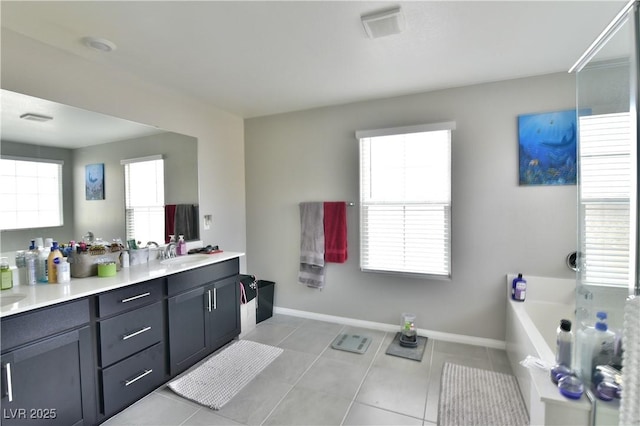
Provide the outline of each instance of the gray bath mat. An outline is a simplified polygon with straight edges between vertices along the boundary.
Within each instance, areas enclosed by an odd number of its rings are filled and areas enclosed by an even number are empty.
[[[368,336],[357,335],[347,334],[340,334],[333,342],[331,346],[334,349],[357,353],[361,354],[365,353],[369,346],[371,342],[371,338]]]
[[[438,416],[438,425],[442,426],[457,425],[529,425],[528,415],[515,376],[508,374],[500,373],[449,363],[445,363],[442,370]]]
[[[240,340],[232,344],[220,352],[212,356],[202,364],[191,370],[184,375],[170,382],[168,386],[176,393],[188,399],[216,410],[220,408],[230,400],[247,384],[283,352],[283,349],[246,340]]]
[[[399,342],[400,337],[401,333],[398,332],[389,346],[386,352],[387,355],[391,355],[406,358],[420,362],[421,362],[423,356],[427,341],[427,337],[417,336],[417,347],[413,348],[401,346]]]

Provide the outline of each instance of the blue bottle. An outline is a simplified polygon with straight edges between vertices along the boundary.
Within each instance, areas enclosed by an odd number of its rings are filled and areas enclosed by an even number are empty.
[[[512,281],[512,285],[511,296],[514,301],[518,301],[523,302],[526,296],[526,288],[527,284],[525,279],[523,278],[521,273],[519,273],[517,278]]]

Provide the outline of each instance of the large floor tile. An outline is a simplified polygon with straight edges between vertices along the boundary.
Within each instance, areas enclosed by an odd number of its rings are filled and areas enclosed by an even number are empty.
[[[412,426],[410,425],[421,426],[423,423],[422,419],[415,418],[396,413],[356,402],[354,402],[349,411],[344,421],[343,425],[347,426],[356,425],[365,425],[378,426],[391,425],[396,426],[403,425]]]
[[[296,351],[289,349],[285,349],[282,354],[261,372],[260,376],[267,379],[276,380],[293,385],[298,381],[311,365],[318,357],[317,355]]]
[[[263,424],[268,425],[322,425],[326,426],[335,425],[340,425],[350,405],[351,400],[322,392],[302,388],[298,388],[288,394],[285,399],[281,402]]]
[[[358,365],[348,362],[323,358],[319,358],[301,378],[299,382],[295,385],[294,391],[300,387],[312,390],[320,391],[349,399],[353,399],[360,386],[367,371],[369,365]]]
[[[336,333],[326,331],[300,327],[297,329],[284,340],[277,345],[283,348],[318,355],[322,353],[338,334]]]
[[[421,376],[410,373],[395,370],[373,366],[370,370],[361,388],[356,397],[356,401],[384,409],[413,417],[423,418],[427,391],[428,379],[426,375]]]
[[[278,314],[274,314],[269,318],[257,324],[259,325],[266,324],[273,325],[283,325],[295,328],[297,328],[307,320],[304,318],[291,316],[287,315]]]
[[[113,417],[102,425],[109,426],[132,425],[170,426],[180,425],[184,421],[195,414],[200,409],[189,404],[167,397],[154,392],[137,402],[132,406]]]
[[[258,376],[247,385],[233,398],[218,411],[220,415],[240,423],[250,425],[260,425],[273,409],[286,394],[291,390],[292,386],[288,384],[274,380]]]
[[[215,411],[205,407],[197,411],[194,415],[190,417],[184,422],[179,426],[229,426],[242,425],[242,424],[220,415]]]
[[[275,324],[267,324],[259,323],[255,329],[243,337],[244,340],[249,340],[269,345],[276,346],[284,340],[296,330],[296,327],[292,327],[287,325]]]
[[[435,341],[434,352],[448,354],[465,357],[472,358],[487,358],[488,356],[487,348],[485,347],[465,344],[450,342],[441,341],[437,340],[439,341]]]
[[[507,354],[505,350],[496,349],[492,348],[488,348],[489,357],[493,371],[508,374],[513,374],[513,373]]]
[[[336,335],[345,327],[344,325],[330,322],[315,320],[308,319],[300,325],[301,329],[309,330],[309,329],[318,331],[322,331],[335,334]]]

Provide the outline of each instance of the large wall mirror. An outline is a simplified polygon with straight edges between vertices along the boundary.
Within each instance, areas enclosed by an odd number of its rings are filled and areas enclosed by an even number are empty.
[[[125,164],[131,160],[162,157],[164,164],[164,215],[168,219],[154,231],[160,245],[165,243],[164,238],[169,230],[188,226],[190,234],[186,240],[199,240],[198,223],[198,193],[197,142],[196,138],[9,91],[1,90],[0,97],[2,107],[0,155],[3,159],[29,160],[61,164],[61,224],[49,225],[35,214],[18,224],[8,225],[8,220],[1,221],[0,251],[7,252],[27,248],[30,241],[36,237],[51,237],[59,242],[78,241],[90,233],[107,241],[127,238],[126,229],[131,227],[126,218],[132,216],[125,213]],[[5,177],[9,172],[2,171],[4,184],[0,189],[0,216],[5,215],[22,191],[15,179]],[[189,209],[193,213],[187,224],[170,222],[177,218],[176,209]],[[88,192],[87,188],[95,183],[96,178],[102,179],[98,194]],[[102,172],[100,176],[95,175],[96,169]],[[149,187],[153,176],[148,176]],[[135,237],[140,241],[146,237]]]

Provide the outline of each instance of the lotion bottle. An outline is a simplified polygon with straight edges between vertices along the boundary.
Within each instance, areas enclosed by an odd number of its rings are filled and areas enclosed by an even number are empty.
[[[184,237],[183,235],[179,235],[179,239],[178,243],[177,252],[178,255],[186,255],[187,253],[187,248],[185,240],[184,242]]]
[[[525,279],[523,278],[522,273],[519,273],[517,278],[512,281],[512,285],[511,296],[514,301],[519,301],[524,302],[526,295],[526,289],[527,283]]]
[[[57,276],[57,268],[56,259],[59,259],[63,257],[58,247],[58,243],[55,241],[53,241],[53,245],[50,252],[48,256],[47,263],[48,283],[58,283]]]

